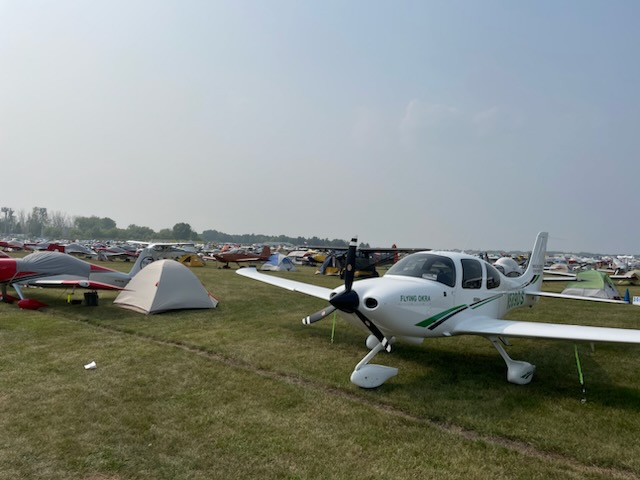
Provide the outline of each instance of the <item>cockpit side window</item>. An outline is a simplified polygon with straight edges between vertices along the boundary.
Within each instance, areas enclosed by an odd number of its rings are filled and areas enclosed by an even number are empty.
[[[487,289],[493,289],[499,287],[500,283],[500,274],[497,269],[488,263],[485,263],[486,268],[487,272]]]
[[[413,254],[402,259],[391,267],[386,274],[395,275],[410,276],[432,280],[453,287],[456,281],[455,266],[453,262],[449,257],[430,254]]]
[[[471,259],[461,259],[463,272],[462,287],[469,289],[480,289],[482,286],[482,266],[479,260]]]

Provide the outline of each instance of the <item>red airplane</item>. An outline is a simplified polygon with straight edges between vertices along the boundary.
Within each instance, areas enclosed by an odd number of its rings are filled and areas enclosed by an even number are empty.
[[[19,308],[36,309],[46,305],[34,299],[26,299],[21,289],[26,286],[69,288],[84,288],[94,290],[122,290],[130,280],[142,267],[143,254],[140,256],[129,273],[121,272],[87,262],[67,254],[53,251],[33,253],[22,258],[0,258],[0,284],[2,291],[2,301],[10,302],[17,299],[8,295],[7,290],[9,285],[13,287],[20,299],[18,303]]]
[[[270,246],[264,246],[260,254],[246,250],[248,249],[241,248],[212,254],[216,261],[224,264],[222,268],[230,268],[228,263],[234,262],[240,266],[240,263],[252,262],[267,261],[271,254]]]
[[[17,240],[0,240],[0,248],[14,250],[22,250],[26,247],[24,243]]]

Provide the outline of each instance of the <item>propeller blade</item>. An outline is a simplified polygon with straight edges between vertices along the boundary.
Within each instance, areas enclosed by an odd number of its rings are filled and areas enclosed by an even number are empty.
[[[378,340],[382,345],[387,352],[391,352],[391,344],[374,323],[369,320],[366,316],[356,309],[354,313],[358,316],[358,317],[369,330]]]
[[[345,280],[345,290],[350,291],[354,280],[355,274],[356,248],[357,250],[357,236],[351,239],[346,259],[345,274],[344,276]]]
[[[341,293],[337,295],[330,300],[331,305],[313,314],[306,317],[302,320],[303,324],[311,324],[323,319],[337,309],[353,314],[359,303],[359,299],[356,293],[351,290],[355,274],[355,261],[357,245],[357,237],[353,237],[350,243],[346,259],[345,276],[345,290]]]
[[[331,305],[313,314],[306,317],[302,320],[302,323],[307,325],[321,320],[335,311],[337,308]]]
[[[345,280],[345,290],[340,293],[329,300],[330,306],[303,319],[303,324],[311,324],[324,318],[337,309],[346,313],[355,313],[365,326],[378,340],[383,347],[387,352],[391,352],[391,345],[389,341],[374,323],[358,310],[359,302],[358,292],[351,290],[355,276],[355,268],[357,244],[357,236],[351,239],[347,254],[344,278]]]

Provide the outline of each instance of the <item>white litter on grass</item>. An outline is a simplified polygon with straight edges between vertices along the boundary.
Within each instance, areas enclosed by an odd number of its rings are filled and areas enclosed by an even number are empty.
[[[95,361],[93,361],[85,365],[84,364],[84,368],[87,370],[90,369],[94,369],[96,368],[96,364]]]

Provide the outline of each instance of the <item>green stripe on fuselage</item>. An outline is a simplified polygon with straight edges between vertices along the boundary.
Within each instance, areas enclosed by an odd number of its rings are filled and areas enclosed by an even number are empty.
[[[428,318],[416,324],[416,326],[423,327],[427,327],[431,326],[435,324],[440,324],[447,320],[451,317],[464,310],[468,308],[475,309],[485,305],[503,296],[503,294],[499,294],[477,302],[471,305],[460,305],[444,311],[438,314]]]
[[[448,317],[454,315],[463,310],[467,309],[469,307],[466,305],[460,305],[444,311],[434,316],[428,318],[416,324],[416,326],[423,327],[427,327],[434,323],[447,318]]]
[[[472,304],[470,308],[475,309],[485,305],[503,296],[503,294],[500,294],[496,295]]]

